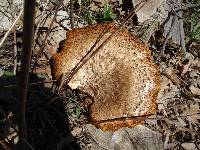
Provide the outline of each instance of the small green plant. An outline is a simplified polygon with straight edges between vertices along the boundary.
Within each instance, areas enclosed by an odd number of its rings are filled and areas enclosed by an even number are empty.
[[[81,110],[80,106],[77,106],[75,110],[75,115],[76,113],[77,118],[80,118],[81,114]]]
[[[200,38],[200,20],[199,22],[198,17],[194,12],[191,17],[191,25],[190,30],[191,34],[190,32],[191,36],[191,38],[195,40],[198,40],[199,42]]]
[[[85,18],[85,19],[88,24],[92,24],[94,22],[95,18],[92,13],[92,12],[88,10],[86,13]]]
[[[82,112],[81,111],[81,107],[78,105],[77,105],[71,114],[72,116],[79,119],[81,116]]]
[[[104,6],[103,11],[96,15],[96,21],[99,23],[103,22],[112,21],[116,19],[116,15],[114,14],[112,9],[110,5],[109,5],[107,1],[106,0]]]
[[[108,1],[106,1],[104,6],[102,14],[103,20],[104,21],[114,21],[112,20],[116,19],[116,15],[114,14],[112,9],[108,3],[106,2]]]
[[[200,0],[191,0],[191,3],[194,4],[200,4]]]
[[[106,0],[102,11],[96,12],[97,11],[93,12],[89,9],[85,12],[85,19],[88,24],[92,24],[94,22],[100,23],[105,22],[112,21],[116,19],[117,17],[114,13],[111,7],[108,3]]]

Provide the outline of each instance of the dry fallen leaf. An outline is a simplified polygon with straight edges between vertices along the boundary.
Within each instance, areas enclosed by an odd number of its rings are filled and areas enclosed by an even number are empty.
[[[163,140],[162,134],[158,132],[150,130],[150,129],[146,127],[141,125],[137,125],[136,127],[131,129],[127,128],[123,128],[114,132],[104,132],[96,128],[92,125],[88,124],[85,128],[85,133],[91,140],[91,149],[94,150],[98,149],[99,150],[117,150],[115,149],[124,150],[133,150],[131,149],[138,150],[145,149],[152,150],[156,149],[162,150],[164,145]]]
[[[163,0],[149,0],[147,1],[146,2],[146,3],[143,8],[142,8],[136,13],[138,18],[139,23],[140,22],[143,22],[150,18],[152,16],[156,13],[156,11],[161,4],[162,4]],[[136,7],[139,3],[143,1],[144,0],[132,0],[133,6]]]
[[[195,144],[193,143],[182,143],[181,146],[186,150],[197,150],[197,148]]]

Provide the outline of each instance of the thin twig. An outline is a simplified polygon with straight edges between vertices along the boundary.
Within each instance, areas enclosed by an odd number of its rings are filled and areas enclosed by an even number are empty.
[[[46,34],[41,48],[37,55],[36,59],[35,60],[34,65],[32,69],[32,73],[34,69],[35,68],[40,57],[45,47],[46,41],[51,31],[53,24],[55,20],[60,7],[62,5],[63,1],[64,0],[59,0],[59,2],[56,8],[54,16],[51,22],[48,30]]]
[[[69,19],[67,18],[65,18],[58,21],[56,18],[55,22],[59,24],[59,26],[63,28],[63,29],[67,31],[70,30],[61,23],[64,21]]]
[[[43,10],[41,14],[38,19],[37,26],[35,31],[33,43],[33,47],[35,47],[35,43],[38,32],[39,28],[42,23],[46,10],[46,8],[48,4],[49,0],[48,0],[44,3],[43,8]]]
[[[195,101],[195,98],[193,97],[199,97],[199,95],[197,95],[193,94],[186,89],[185,90],[185,86],[189,86],[188,85],[185,81],[178,77],[176,78],[179,80],[176,80],[172,77],[170,76],[172,75],[168,74],[166,71],[162,72],[162,74],[166,76],[166,77],[172,81],[172,83],[178,87],[182,88],[184,90],[181,91],[183,95],[188,97],[190,100]]]
[[[13,128],[15,132],[19,131],[17,129],[10,119],[10,117],[8,117],[8,116],[2,108],[0,106],[0,112],[1,114],[6,120],[10,126],[11,127]]]
[[[20,19],[23,13],[23,10],[21,10],[19,14],[9,29],[4,36],[0,43],[0,47],[1,47],[8,36],[13,29],[16,24]]]
[[[74,20],[73,7],[74,9],[73,4],[73,0],[70,0],[70,19],[71,29],[74,29]]]
[[[17,40],[16,31],[16,27],[15,25],[13,30],[14,44],[14,51],[13,56],[14,54],[13,58],[14,56],[14,63],[13,74],[16,75],[17,69]]]
[[[167,77],[167,78],[171,80],[174,85],[179,86],[180,85],[180,81],[178,80],[177,80],[170,75],[172,74],[169,74],[166,70],[161,73]]]
[[[32,150],[36,150],[35,149],[25,138],[24,141],[28,147]]]
[[[43,50],[47,59],[48,59],[49,61],[52,56],[52,54],[46,45],[45,44],[44,50]],[[44,41],[42,37],[41,36],[40,34],[38,38],[37,38],[36,42],[39,46],[40,48],[42,45],[43,40]]]
[[[158,62],[162,56],[164,54],[167,43],[170,38],[172,30],[175,24],[176,15],[175,17],[174,15],[172,20],[170,29],[167,34],[165,39],[164,40],[163,45],[159,54],[156,60],[156,62]]]
[[[13,7],[11,6],[13,5],[9,5],[7,8],[6,6],[1,6],[2,10],[3,9],[2,11],[5,15],[6,13],[10,15],[9,19],[11,19],[12,20],[15,16],[15,12],[13,11],[9,8],[8,9],[9,6]]]
[[[57,80],[51,80],[49,81],[45,81],[37,82],[29,83],[28,86],[33,86],[34,85],[48,83],[52,83],[56,81]],[[17,87],[17,84],[12,84],[8,85],[2,86],[2,88],[12,88]],[[0,89],[1,89],[1,88],[0,87]]]
[[[3,15],[6,16],[8,19],[12,20],[12,16],[9,16],[10,15],[9,13],[7,14],[6,12],[4,12],[3,10],[0,10],[0,11]],[[9,14],[9,15],[8,14]]]

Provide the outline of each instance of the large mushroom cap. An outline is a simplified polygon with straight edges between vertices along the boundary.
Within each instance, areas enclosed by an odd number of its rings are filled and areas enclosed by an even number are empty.
[[[132,127],[142,121],[144,116],[146,116],[155,113],[156,109],[156,100],[160,85],[160,77],[159,72],[156,66],[152,61],[150,51],[143,43],[129,34],[127,30],[123,28],[118,31],[84,66],[77,72],[69,82],[69,86],[73,89],[78,89],[92,97],[93,102],[89,107],[89,119],[91,123],[105,131],[106,130],[116,130],[122,127]],[[109,23],[104,24],[98,24],[78,29],[75,29],[67,32],[67,37],[58,53],[53,56],[50,62],[53,79],[59,79],[62,74],[71,70],[81,59],[93,45],[98,37],[106,27],[115,26],[111,30],[104,35],[98,45],[110,35],[111,31],[116,30],[116,25]]]

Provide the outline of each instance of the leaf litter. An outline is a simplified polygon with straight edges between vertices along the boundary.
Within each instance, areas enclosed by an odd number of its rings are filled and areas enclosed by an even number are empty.
[[[191,25],[192,37],[192,42],[187,41],[185,46],[188,54],[186,59],[180,55],[180,44],[184,49],[184,44],[180,42],[182,37],[177,36],[169,38],[166,43],[164,52],[157,63],[160,67],[161,77],[161,90],[159,94],[157,102],[158,106],[158,110],[156,114],[147,118],[141,128],[147,132],[145,136],[155,130],[157,136],[163,135],[163,149],[200,149],[200,100],[200,66],[199,49],[200,45],[198,39],[198,29],[199,23],[194,21],[196,13],[192,17],[193,21]],[[45,86],[46,82],[42,79],[32,76],[30,84],[40,80],[42,83],[30,87],[27,100],[27,141],[29,150],[32,146],[36,149],[62,149],[66,148],[76,149],[77,143],[83,149],[102,148],[102,145],[107,141],[107,150],[111,146],[116,146],[120,143],[114,142],[108,143],[114,136],[119,138],[123,136],[127,138],[127,145],[129,140],[133,138],[129,134],[137,131],[137,129],[130,131],[123,129],[121,133],[104,133],[92,127],[85,125],[86,121],[84,116],[85,108],[77,102],[85,97],[78,92],[67,89],[63,97],[59,97],[49,94],[51,85]],[[5,149],[13,149],[17,140],[16,131],[16,118],[14,108],[16,104],[16,90],[15,85],[16,81],[10,81],[12,77],[12,53],[7,46],[12,39],[11,35],[11,40],[7,40],[5,46],[1,50],[1,69],[3,72],[1,76],[4,82],[1,82],[1,87],[9,84],[12,88],[7,89],[3,87],[1,94],[8,89],[10,97],[6,97],[6,95],[0,96],[1,119],[0,121],[2,126],[1,131],[0,146]],[[161,29],[155,22],[153,27],[148,34],[152,35],[143,39],[150,44],[153,52],[153,56],[157,59],[166,38],[168,38],[166,33],[159,37],[154,33]],[[50,46],[55,47],[60,40],[54,32],[58,31],[62,36],[65,30],[61,29],[59,23],[56,23],[47,41]],[[35,71],[36,74],[42,74],[46,81],[51,81],[51,74],[47,64],[42,61],[43,57],[39,62],[41,63]],[[132,22],[126,25],[132,32],[137,26],[132,27]],[[141,37],[146,34],[143,29],[144,34],[136,33]],[[98,136],[103,136],[105,140],[98,139]],[[169,32],[169,28],[163,28],[165,32]],[[86,25],[79,22],[78,27]],[[180,27],[181,23],[178,23],[180,32],[183,32]],[[122,12],[121,15],[126,14],[118,8]],[[186,32],[186,37],[190,35]],[[77,14],[77,19],[80,17]],[[87,132],[89,128],[91,131]],[[189,12],[183,12],[187,14]],[[129,146],[135,146],[133,144]],[[174,31],[173,33],[178,33]]]

